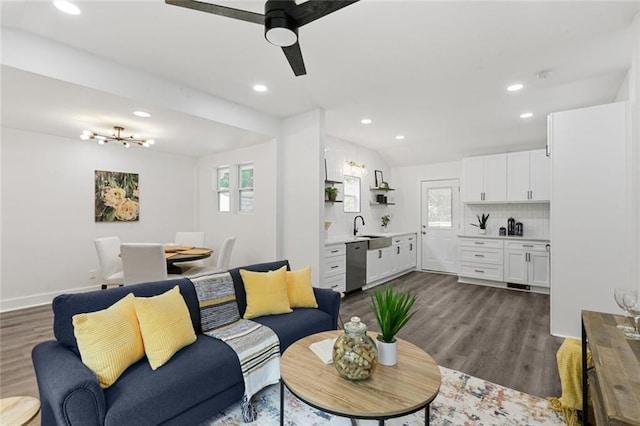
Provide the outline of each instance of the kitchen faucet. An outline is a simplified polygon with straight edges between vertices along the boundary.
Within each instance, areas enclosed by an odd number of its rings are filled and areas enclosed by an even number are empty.
[[[362,224],[364,227],[365,223],[363,216],[359,215],[358,215],[354,218],[354,222],[353,233],[354,237],[357,236],[358,229],[356,224],[357,218],[360,218],[362,220]]]

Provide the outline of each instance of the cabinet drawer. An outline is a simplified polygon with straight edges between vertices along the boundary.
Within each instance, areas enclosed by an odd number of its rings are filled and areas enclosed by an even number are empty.
[[[523,241],[506,241],[505,245],[505,249],[514,250],[520,250],[532,252],[533,251],[542,251],[542,252],[546,251],[546,246],[548,243],[533,242]]]
[[[492,248],[503,249],[503,241],[501,240],[474,238],[463,238],[459,240],[459,246],[467,247],[486,248]]]
[[[485,263],[497,265],[503,265],[503,251],[499,249],[480,249],[473,247],[460,247],[459,252],[459,258],[460,262],[466,262]]]
[[[346,255],[346,245],[344,244],[335,244],[333,245],[325,246],[324,249],[324,257],[338,256],[345,255]]]
[[[325,259],[324,264],[324,276],[327,277],[335,275],[340,275],[340,274],[344,275],[346,272],[346,256],[341,256],[339,257],[330,257]]]
[[[497,281],[503,281],[503,270],[502,266],[498,266],[483,264],[476,264],[462,263],[460,270],[460,275],[463,276],[476,278]]]
[[[331,289],[338,292],[346,292],[346,277],[343,275],[334,276],[330,277],[324,279],[323,284],[323,288]]]

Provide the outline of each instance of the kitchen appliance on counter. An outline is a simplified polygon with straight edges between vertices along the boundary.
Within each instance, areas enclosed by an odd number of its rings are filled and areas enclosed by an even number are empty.
[[[521,222],[516,222],[515,225],[515,236],[523,236],[523,223]]]
[[[346,243],[346,293],[348,293],[359,290],[366,284],[367,254],[368,241],[356,241]]]
[[[515,235],[515,220],[514,218],[510,218],[508,219],[507,234],[508,236],[512,236]]]
[[[500,227],[499,230],[499,235],[502,236],[506,236],[507,234],[507,229],[504,227]]]

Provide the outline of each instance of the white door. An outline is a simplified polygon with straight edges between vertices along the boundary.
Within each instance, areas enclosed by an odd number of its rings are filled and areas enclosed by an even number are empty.
[[[459,208],[459,179],[426,181],[421,182],[421,235],[422,256],[421,269],[454,274],[458,273],[457,238],[459,226],[458,214]]]

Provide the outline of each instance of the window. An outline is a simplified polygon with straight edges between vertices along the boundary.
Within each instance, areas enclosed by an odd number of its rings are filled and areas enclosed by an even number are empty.
[[[249,212],[253,211],[254,193],[253,189],[254,181],[254,168],[253,163],[245,163],[238,166],[238,189],[239,211],[242,212]]]
[[[229,180],[230,168],[227,166],[224,167],[219,167],[217,170],[217,181],[218,203],[218,212],[230,212],[230,178]]]
[[[453,196],[451,187],[445,187],[441,188],[429,188],[427,191],[427,204],[428,210],[427,215],[427,228],[452,228],[453,224],[452,219],[452,200]]]
[[[360,212],[360,178],[353,176],[349,176],[345,175],[344,178],[344,201],[343,199],[344,211],[346,213],[356,213]]]

